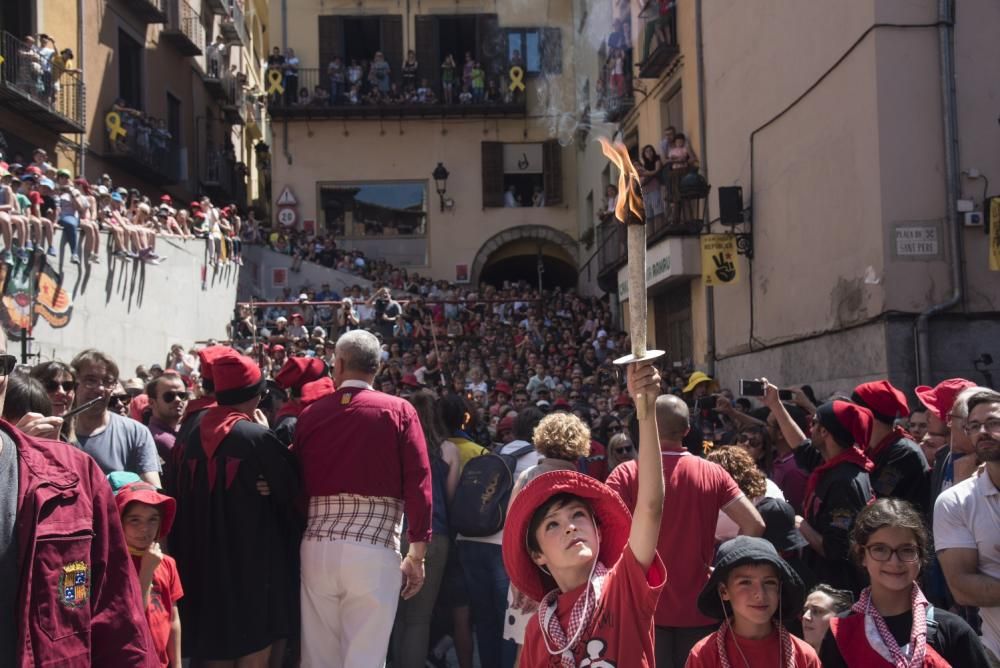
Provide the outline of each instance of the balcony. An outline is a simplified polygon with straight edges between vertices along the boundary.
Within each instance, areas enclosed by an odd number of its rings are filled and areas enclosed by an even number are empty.
[[[660,15],[658,9],[659,3],[655,0],[647,0],[639,15],[641,26],[639,32],[643,37],[643,51],[638,67],[638,77],[646,79],[655,79],[664,74],[680,53],[677,38],[677,25],[676,4],[672,5],[667,14]]]
[[[130,0],[128,5],[136,17],[148,24],[161,24],[167,22],[167,17],[166,0]]]
[[[233,125],[246,125],[247,108],[246,97],[243,87],[235,80],[231,79],[228,87],[226,96],[221,105],[227,123]]]
[[[140,178],[161,185],[172,184],[180,181],[180,151],[177,141],[163,128],[161,121],[156,128],[142,118],[123,111],[118,111],[121,120],[120,127],[125,135],[107,133],[107,157],[117,162]]]
[[[617,271],[627,262],[627,236],[626,227],[611,216],[603,221],[598,227],[598,282],[601,289],[607,292],[617,292]]]
[[[620,53],[621,62],[617,62],[615,55],[608,57],[601,71],[598,81],[598,109],[603,109],[606,123],[616,123],[622,121],[635,105],[632,74],[632,50],[628,49]]]
[[[185,0],[171,0],[169,22],[160,33],[161,39],[171,43],[185,56],[194,57],[202,54],[205,47],[205,33],[200,14]]]
[[[247,46],[248,42],[244,10],[239,0],[230,0],[228,9],[220,24],[220,30],[227,44],[231,46]]]
[[[65,71],[56,82],[52,80],[52,73],[44,71],[41,59],[36,50],[7,32],[3,32],[0,38],[0,106],[7,108],[56,133],[79,133],[85,130],[84,107],[84,85],[78,73]]]
[[[263,105],[258,101],[248,99],[246,103],[246,119],[245,130],[251,140],[256,141],[263,139],[263,113],[262,109]]]
[[[228,13],[228,0],[205,0],[205,4],[214,15],[224,15]]]
[[[344,98],[335,101],[330,98],[331,85],[324,70],[316,68],[299,68],[297,77],[290,83],[287,76],[281,82],[286,94],[270,94],[268,100],[268,110],[271,118],[304,119],[373,119],[474,117],[524,117],[527,111],[524,96],[516,101],[477,102],[445,104],[440,101],[419,102],[400,99],[393,99],[377,102],[361,101],[357,104],[351,104]],[[300,101],[292,89],[309,91],[308,99]],[[271,87],[270,79],[265,75],[265,90]],[[316,100],[314,94],[317,90],[321,91],[321,98]],[[441,91],[437,89],[434,95],[440,98]]]
[[[235,202],[242,206],[246,204],[246,166],[233,160],[220,151],[209,151],[206,157],[202,171],[201,182],[202,188],[214,201],[224,204]]]

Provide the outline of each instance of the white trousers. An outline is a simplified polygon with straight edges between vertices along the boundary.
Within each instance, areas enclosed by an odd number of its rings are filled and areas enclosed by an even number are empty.
[[[388,548],[343,541],[303,540],[301,546],[301,584],[302,668],[380,668],[384,665],[401,588],[400,555]]]

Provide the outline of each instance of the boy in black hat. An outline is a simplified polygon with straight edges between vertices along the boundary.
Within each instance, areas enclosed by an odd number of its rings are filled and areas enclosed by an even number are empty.
[[[700,641],[692,650],[685,668],[709,668],[737,666],[779,666],[783,668],[817,668],[821,665],[814,649],[802,640],[789,633],[782,623],[782,618],[797,616],[804,600],[804,588],[800,578],[769,542],[761,538],[739,536],[721,544],[717,552],[712,575],[699,595],[698,608],[704,615],[724,621],[719,630]]]

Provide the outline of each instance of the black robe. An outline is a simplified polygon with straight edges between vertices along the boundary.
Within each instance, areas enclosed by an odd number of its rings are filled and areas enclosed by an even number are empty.
[[[192,428],[183,430],[184,441],[178,440],[176,448],[183,448],[177,459],[176,483],[177,512],[170,542],[185,593],[179,604],[182,627],[183,656],[209,660],[233,659],[253,653],[295,632],[298,613],[299,572],[297,558],[302,521],[294,506],[302,484],[293,457],[269,430],[246,420],[236,423],[217,448],[211,460],[207,460],[197,425],[204,417],[204,411],[188,421]],[[259,476],[265,478],[270,488],[270,496],[261,496],[256,487]]]
[[[892,432],[883,443],[878,445],[870,455],[875,467],[871,475],[871,483],[877,498],[895,497],[908,501],[926,516],[929,512],[928,501],[930,478],[930,470],[925,456],[917,443],[904,433]]]

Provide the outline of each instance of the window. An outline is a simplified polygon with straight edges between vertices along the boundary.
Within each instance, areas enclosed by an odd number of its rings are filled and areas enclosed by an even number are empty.
[[[402,15],[368,16],[339,16],[325,15],[319,17],[318,23],[319,35],[319,67],[324,79],[327,67],[335,58],[340,57],[346,68],[354,58],[359,64],[363,60],[371,61],[377,51],[382,51],[391,69],[393,79],[398,80],[400,68],[404,59],[403,48],[403,32]]]
[[[656,341],[665,347],[668,352],[669,362],[674,366],[690,364],[693,357],[693,337],[690,283],[685,282],[669,289],[665,292],[653,298],[653,306],[655,314],[655,329]]]
[[[679,84],[678,86],[669,92],[665,97],[661,99],[661,119],[663,128],[673,126],[677,133],[684,133],[682,90]]]
[[[503,55],[503,32],[499,29],[497,16],[492,14],[453,15],[452,16],[416,15],[414,27],[414,49],[419,67],[418,78],[427,78],[432,88],[439,89],[441,81],[441,65],[450,53],[457,65],[456,73],[460,78],[466,54],[478,60],[487,76],[487,80],[496,78],[503,73],[505,66]]]
[[[561,34],[559,28],[511,28],[506,30],[506,55],[508,63],[512,63],[519,59],[523,63],[526,75],[551,74],[557,74],[562,72]]]
[[[336,236],[338,245],[347,250],[362,250],[366,255],[383,257],[393,264],[401,266],[427,266],[427,184],[421,181],[401,182],[322,183],[319,190],[320,205],[326,230]]]
[[[119,97],[124,99],[127,106],[136,109],[143,109],[142,92],[143,45],[134,39],[123,30],[119,28],[118,35],[118,51]]]
[[[562,203],[562,148],[555,139],[541,143],[518,143],[482,142],[483,208],[534,206],[540,199],[543,206],[554,206]]]

